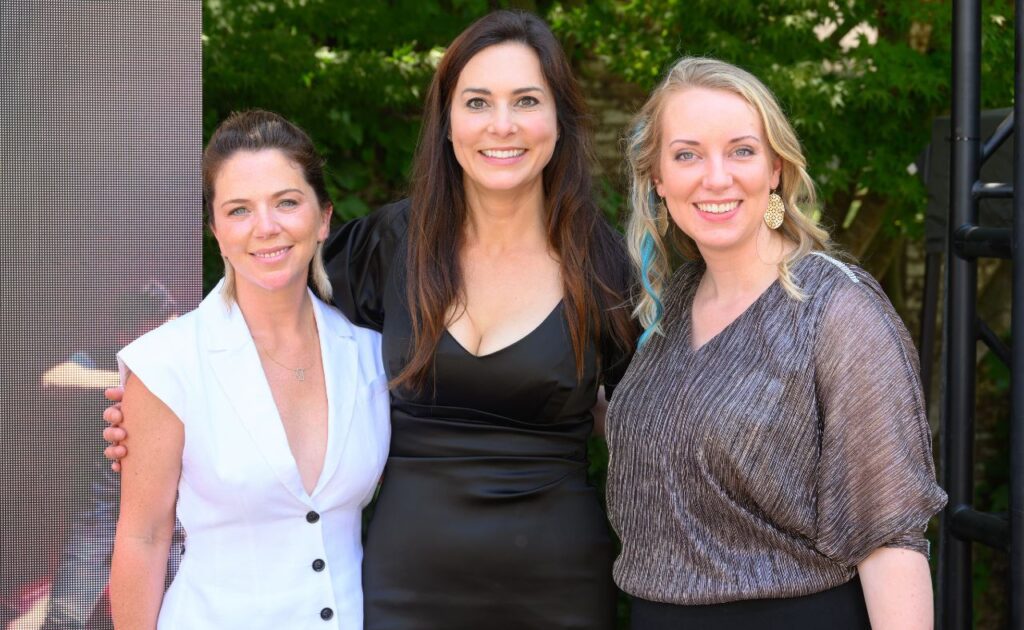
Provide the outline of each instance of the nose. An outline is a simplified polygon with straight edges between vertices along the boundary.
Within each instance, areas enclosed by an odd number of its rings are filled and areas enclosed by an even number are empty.
[[[511,107],[507,106],[495,107],[490,127],[490,132],[500,136],[505,136],[517,132],[517,125],[515,119],[515,115]]]
[[[256,219],[255,234],[259,237],[268,237],[273,236],[280,232],[280,226],[273,208],[265,207],[255,210]]]
[[[705,161],[704,187],[713,190],[719,190],[730,187],[733,182],[732,176],[724,159],[718,156],[713,156]]]

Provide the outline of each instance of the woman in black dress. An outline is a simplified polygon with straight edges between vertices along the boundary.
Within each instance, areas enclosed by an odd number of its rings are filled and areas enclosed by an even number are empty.
[[[590,144],[582,99],[564,54],[547,26],[534,15],[502,11],[488,15],[465,30],[447,50],[430,88],[413,168],[411,198],[344,226],[327,244],[325,255],[337,306],[354,322],[382,331],[385,368],[393,383],[391,452],[365,543],[364,578],[367,629],[612,628],[615,598],[610,573],[613,550],[605,517],[594,489],[586,483],[586,445],[599,386],[610,396],[634,340],[626,300],[627,259],[620,240],[602,219],[591,195]]]
[[[353,323],[382,331],[385,368],[392,385],[392,438],[390,454],[365,543],[364,574],[365,626],[366,630],[609,629],[614,626],[615,590],[610,576],[614,548],[596,490],[587,483],[586,443],[600,386],[609,398],[636,341],[627,303],[628,258],[620,238],[602,218],[593,198],[590,178],[591,142],[583,100],[563,51],[544,21],[528,13],[497,11],[472,24],[448,47],[430,87],[413,168],[410,198],[345,225],[326,243],[325,258],[337,306]]]

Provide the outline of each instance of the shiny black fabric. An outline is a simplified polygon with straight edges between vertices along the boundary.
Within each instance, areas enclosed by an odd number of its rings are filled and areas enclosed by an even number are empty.
[[[588,350],[584,379],[579,383],[561,303],[533,332],[515,343],[490,355],[474,357],[446,333],[436,351],[432,383],[419,393],[392,391],[392,448],[365,542],[364,569],[365,626],[366,630],[579,628],[597,630],[613,628],[615,592],[611,579],[612,545],[606,519],[595,490],[587,484],[586,440],[592,429],[591,413],[600,379],[615,384],[619,373],[599,374],[594,347]],[[405,204],[396,204],[343,227],[327,244],[327,263],[339,308],[356,323],[382,331],[385,367],[391,378],[405,365],[412,328],[405,302],[404,252]]]

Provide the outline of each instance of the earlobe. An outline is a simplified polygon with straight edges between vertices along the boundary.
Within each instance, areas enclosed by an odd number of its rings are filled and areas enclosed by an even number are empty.
[[[333,214],[333,208],[332,204],[326,204],[322,211],[322,220],[318,236],[318,241],[322,242],[326,240],[330,231],[330,221]]]

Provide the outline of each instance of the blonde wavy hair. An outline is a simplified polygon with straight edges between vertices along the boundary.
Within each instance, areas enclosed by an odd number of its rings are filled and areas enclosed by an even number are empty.
[[[792,265],[813,251],[834,251],[827,232],[809,216],[816,206],[815,187],[806,170],[806,162],[796,135],[772,92],[756,77],[737,66],[711,58],[685,57],[676,62],[633,120],[626,148],[630,185],[629,199],[631,212],[627,228],[627,245],[640,279],[641,290],[634,313],[644,330],[640,338],[641,345],[653,334],[661,334],[662,294],[672,273],[669,251],[670,245],[688,259],[701,259],[695,243],[670,220],[665,206],[658,196],[654,184],[660,156],[661,120],[668,97],[691,87],[728,91],[741,96],[759,113],[771,151],[782,163],[780,182],[776,191],[783,199],[787,210],[779,232],[796,246],[779,264],[780,284],[793,299],[803,300],[806,296],[789,273]]]

